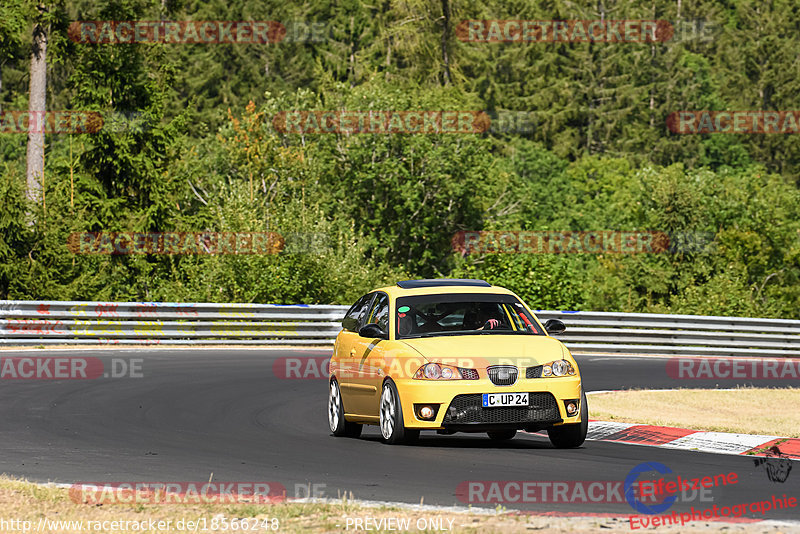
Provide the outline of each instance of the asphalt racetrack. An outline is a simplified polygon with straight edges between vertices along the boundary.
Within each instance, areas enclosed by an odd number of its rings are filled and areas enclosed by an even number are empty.
[[[544,436],[519,433],[512,442],[494,443],[483,434],[443,436],[425,432],[415,446],[390,446],[380,443],[378,427],[366,427],[360,439],[333,438],[326,419],[327,383],[325,379],[286,379],[275,374],[273,364],[277,358],[325,357],[331,351],[207,349],[109,349],[79,351],[2,351],[0,358],[19,356],[90,356],[100,358],[108,370],[114,357],[141,366],[141,377],[76,380],[0,380],[0,472],[33,480],[72,483],[79,481],[207,481],[212,473],[215,481],[269,481],[282,483],[292,497],[296,484],[315,484],[319,494],[334,498],[343,494],[370,501],[385,501],[466,506],[466,495],[456,496],[456,488],[465,481],[623,481],[632,469],[643,462],[660,462],[685,479],[735,472],[738,483],[712,490],[713,501],[678,500],[669,511],[732,505],[800,494],[800,467],[783,482],[773,482],[752,458],[589,441],[576,450],[555,450]],[[731,387],[739,385],[788,386],[790,381],[674,380],[667,375],[665,358],[577,356],[587,391],[628,388]],[[506,508],[541,511],[634,513],[630,505],[624,502],[569,503],[508,502]],[[798,519],[798,508],[793,508],[745,515],[770,519]],[[474,503],[489,509],[495,505]]]

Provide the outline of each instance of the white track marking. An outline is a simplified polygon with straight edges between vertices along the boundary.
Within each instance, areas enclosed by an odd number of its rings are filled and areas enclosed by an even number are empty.
[[[661,445],[666,448],[689,449],[705,452],[711,452],[729,454],[740,454],[779,438],[781,436],[756,435],[715,432],[696,432]]]

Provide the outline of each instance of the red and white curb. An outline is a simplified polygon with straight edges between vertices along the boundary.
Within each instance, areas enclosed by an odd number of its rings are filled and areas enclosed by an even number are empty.
[[[775,456],[773,447],[778,447],[781,457],[800,461],[800,439],[768,435],[761,435],[700,431],[688,429],[638,424],[589,420],[587,440],[633,444],[722,454],[755,456],[760,457]]]

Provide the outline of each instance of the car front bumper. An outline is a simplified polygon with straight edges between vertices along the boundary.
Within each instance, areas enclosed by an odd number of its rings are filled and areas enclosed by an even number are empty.
[[[404,418],[404,425],[408,428],[453,431],[468,431],[481,432],[490,429],[515,428],[534,431],[560,424],[581,423],[580,407],[574,416],[567,416],[565,401],[581,399],[581,378],[577,376],[529,379],[520,377],[512,386],[497,386],[482,372],[479,380],[426,380],[404,379],[396,380]],[[502,407],[482,408],[481,395],[485,393],[511,393],[530,392],[528,407]],[[423,405],[432,406],[437,413],[432,420],[423,420],[417,410]]]

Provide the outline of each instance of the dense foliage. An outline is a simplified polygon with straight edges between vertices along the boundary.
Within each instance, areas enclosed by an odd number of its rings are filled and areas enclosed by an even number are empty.
[[[793,1],[698,2],[611,0],[584,8],[567,1],[475,3],[449,0],[303,2],[84,0],[25,1],[0,7],[0,105],[3,111],[27,110],[32,24],[49,25],[47,109],[99,111],[108,119],[97,134],[47,134],[44,199],[34,206],[25,201],[25,134],[0,132],[0,299],[29,299],[348,303],[373,286],[407,277],[479,277],[514,289],[535,308],[797,317],[800,306],[800,146],[797,135],[678,135],[667,129],[667,115],[678,110],[795,110],[800,89],[800,7]],[[646,231],[713,236],[705,246],[650,254],[460,254],[451,244],[457,231]],[[484,110],[492,117],[524,118],[482,133],[290,134],[273,127],[275,114],[293,110]],[[115,232],[278,232],[289,240],[316,235],[313,246],[291,246],[273,255],[80,255],[66,246],[72,232]],[[85,44],[67,38],[70,20],[280,20],[288,31],[282,42],[266,44]],[[465,19],[601,19],[669,19],[677,30],[674,39],[653,43],[488,43],[461,41],[455,27]]]

